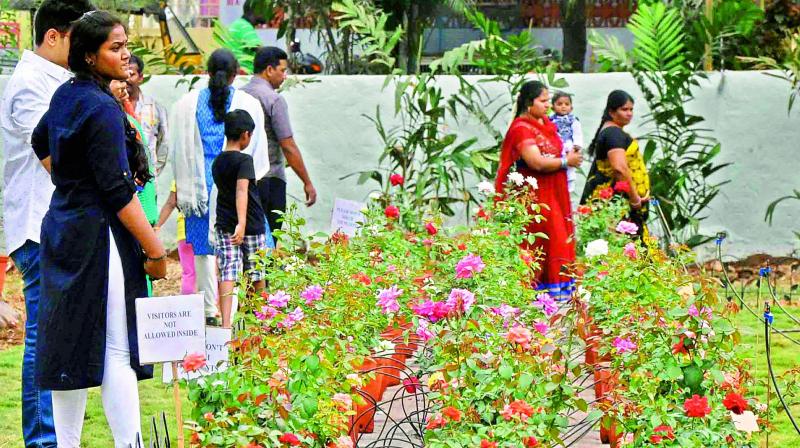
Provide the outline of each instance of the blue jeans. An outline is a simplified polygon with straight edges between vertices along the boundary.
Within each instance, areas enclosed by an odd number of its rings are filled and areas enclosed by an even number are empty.
[[[22,370],[22,429],[26,448],[45,448],[56,447],[56,438],[53,415],[51,392],[47,390],[41,390],[37,385],[35,379],[35,357],[37,333],[38,308],[41,290],[39,260],[40,259],[39,244],[29,240],[24,245],[12,253],[11,257],[23,276],[27,319],[25,330],[25,343]]]

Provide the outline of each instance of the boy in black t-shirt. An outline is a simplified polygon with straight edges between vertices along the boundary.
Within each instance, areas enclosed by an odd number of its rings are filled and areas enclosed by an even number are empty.
[[[256,290],[265,289],[264,272],[254,270],[254,264],[249,257],[258,251],[267,251],[265,216],[260,201],[256,184],[253,160],[251,156],[240,152],[249,145],[255,126],[253,119],[246,111],[236,109],[226,114],[224,121],[227,143],[224,151],[217,156],[212,165],[212,176],[218,191],[216,213],[216,252],[220,269],[220,307],[222,315],[222,326],[226,328],[231,327],[232,296],[235,282],[243,271],[248,273]]]

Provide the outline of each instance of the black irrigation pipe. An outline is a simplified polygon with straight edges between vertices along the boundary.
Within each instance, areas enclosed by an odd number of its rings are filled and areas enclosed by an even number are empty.
[[[742,295],[737,292],[735,286],[729,276],[725,265],[722,259],[722,242],[725,238],[725,234],[720,233],[716,239],[717,251],[717,260],[720,262],[726,285],[729,285],[733,293],[737,298],[742,306],[746,309],[755,317],[762,322],[765,322],[764,318],[754,311],[745,301]],[[800,341],[793,338],[778,328],[772,327],[772,330],[784,337],[796,345],[800,345]],[[793,330],[788,330],[789,332],[793,332]],[[762,271],[758,273],[761,275]]]
[[[770,336],[771,330],[771,325],[773,321],[773,317],[768,303],[765,308],[764,319],[765,347],[768,369],[771,380],[775,388],[775,392],[779,399],[796,432],[800,435],[800,428],[794,419],[790,409],[786,403],[778,385],[771,362],[771,340]]]
[[[718,259],[721,263],[722,271],[725,277],[726,285],[730,285],[731,289],[745,308],[758,319],[764,323],[765,349],[768,370],[772,384],[779,399],[796,432],[800,435],[800,429],[793,416],[791,410],[786,403],[778,385],[771,362],[771,334],[773,331],[783,336],[796,344],[800,345],[800,343],[783,332],[773,326],[774,319],[768,302],[765,303],[765,311],[763,317],[756,314],[744,300],[742,296],[737,293],[735,288],[728,275],[725,265],[722,261],[721,248],[721,244],[724,239],[724,234],[719,234],[716,242],[718,249]],[[767,285],[774,302],[778,303],[779,308],[784,311],[771,287],[768,280],[769,268],[759,270],[759,293],[762,278],[767,278]],[[798,321],[787,313],[796,323]]]
[[[777,305],[780,310],[788,317],[797,324],[800,325],[800,321],[796,318],[783,307],[777,295],[777,277],[775,280],[775,285],[771,285],[768,277],[769,271],[761,271],[767,274],[763,277],[766,281],[767,289],[772,297],[773,301],[773,304]],[[760,287],[762,277],[759,277],[759,289]]]

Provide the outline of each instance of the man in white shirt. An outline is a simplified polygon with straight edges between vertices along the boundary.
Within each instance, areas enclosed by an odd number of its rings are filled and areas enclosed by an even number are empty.
[[[31,146],[31,134],[45,112],[56,89],[70,78],[67,64],[71,23],[93,8],[88,0],[45,0],[38,9],[34,21],[36,51],[24,51],[5,89],[0,105],[0,123],[5,151],[5,167],[3,192],[4,212],[3,217],[8,252],[23,275],[27,315],[22,373],[22,430],[26,447],[56,447],[51,394],[36,385],[34,366],[40,286],[39,261],[39,247],[41,224],[48,207],[54,188],[49,175],[41,165]]]

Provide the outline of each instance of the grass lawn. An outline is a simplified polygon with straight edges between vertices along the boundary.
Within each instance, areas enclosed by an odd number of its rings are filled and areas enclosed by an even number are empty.
[[[0,414],[0,448],[23,447],[21,432],[20,415],[20,377],[22,354],[22,346],[16,346],[0,352]],[[176,424],[171,385],[163,385],[160,379],[160,369],[156,369],[156,379],[139,382],[143,431],[145,435],[145,446],[148,446],[150,430],[150,417],[156,415],[160,417],[162,411],[166,412],[172,441],[171,446],[176,446]],[[112,438],[106,421],[98,387],[90,390],[82,440],[82,448],[107,448],[112,445]],[[188,418],[189,404],[184,400],[183,410],[184,418]]]
[[[752,367],[751,372],[756,378],[758,385],[753,391],[762,403],[766,403],[767,397],[766,381],[769,379],[766,359],[764,339],[764,325],[754,316],[746,310],[742,310],[736,318],[736,322],[742,338],[737,351],[738,356],[751,362]],[[800,347],[782,336],[773,333],[772,338],[771,350],[773,369],[777,376],[789,369],[800,366]],[[800,448],[800,435],[795,431],[772,388],[771,406],[779,406],[774,432],[769,436],[769,447]],[[774,324],[776,328],[783,329],[793,328],[793,322],[775,306],[772,311],[775,317]],[[794,406],[791,411],[795,419],[800,425],[800,406]],[[761,433],[758,437],[761,446],[767,447],[767,436]],[[792,307],[789,311],[795,318],[800,318],[800,308]],[[800,340],[800,333],[789,334],[796,340]],[[749,300],[750,306],[754,306],[753,301]]]

